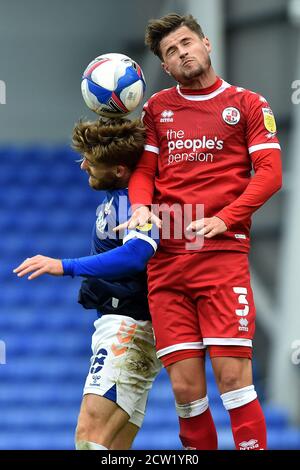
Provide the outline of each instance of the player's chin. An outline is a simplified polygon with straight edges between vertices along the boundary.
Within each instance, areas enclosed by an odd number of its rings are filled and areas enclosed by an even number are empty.
[[[102,187],[101,182],[100,182],[96,179],[94,177],[90,176],[89,179],[89,185],[92,189],[99,190],[106,189]]]
[[[113,184],[106,181],[97,180],[96,178],[92,177],[90,177],[89,180],[89,185],[92,189],[97,190],[110,190],[115,189]]]
[[[194,67],[190,67],[188,70],[188,67],[185,71],[185,75],[184,73],[186,79],[193,79],[198,77],[202,75],[204,71],[204,69],[202,66],[196,65]]]

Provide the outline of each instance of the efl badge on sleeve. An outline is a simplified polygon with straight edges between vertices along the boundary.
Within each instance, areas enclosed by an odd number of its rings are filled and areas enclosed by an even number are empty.
[[[270,108],[262,108],[262,110],[264,118],[264,124],[266,129],[271,133],[276,133],[276,124],[273,112],[272,111]]]

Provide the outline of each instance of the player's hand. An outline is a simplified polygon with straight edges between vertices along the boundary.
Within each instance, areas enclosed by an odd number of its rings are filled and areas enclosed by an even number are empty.
[[[210,218],[204,218],[194,221],[185,229],[189,232],[196,232],[197,235],[202,235],[206,238],[212,238],[217,235],[223,233],[227,231],[227,227],[223,220],[215,216]]]
[[[36,255],[36,256],[29,258],[25,260],[16,268],[12,271],[19,277],[22,277],[29,273],[33,273],[27,278],[31,280],[40,276],[44,274],[50,274],[55,276],[59,276],[63,275],[64,271],[63,270],[62,261],[58,259],[55,259],[41,255]]]
[[[161,228],[161,220],[153,213],[150,210],[147,206],[139,206],[133,213],[130,219],[124,223],[117,226],[112,230],[115,232],[123,230],[127,228],[130,230],[134,229],[138,226],[144,226],[146,223],[151,222],[155,224],[159,228]]]

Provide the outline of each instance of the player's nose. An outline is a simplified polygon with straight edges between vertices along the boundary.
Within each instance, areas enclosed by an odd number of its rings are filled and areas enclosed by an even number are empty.
[[[81,163],[80,168],[83,170],[87,170],[88,167],[86,159],[84,158]]]
[[[179,51],[179,56],[181,59],[185,58],[188,54],[188,52],[184,49],[183,49]]]

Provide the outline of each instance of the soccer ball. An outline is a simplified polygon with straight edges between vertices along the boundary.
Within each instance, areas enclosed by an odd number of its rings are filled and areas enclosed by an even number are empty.
[[[116,53],[109,53],[97,57],[88,65],[83,74],[81,85],[82,94],[85,102],[91,110],[102,116],[109,117],[121,117],[126,115],[133,111],[140,103],[144,95],[146,85],[143,73],[141,67],[129,57],[125,55]]]

